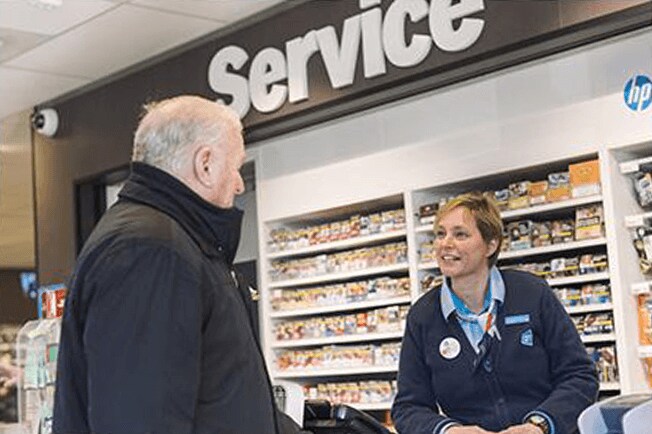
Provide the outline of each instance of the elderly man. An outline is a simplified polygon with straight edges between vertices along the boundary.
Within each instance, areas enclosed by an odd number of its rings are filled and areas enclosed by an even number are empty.
[[[70,289],[63,318],[54,413],[54,432],[64,434],[81,433],[260,434],[281,432],[270,382],[251,322],[249,290],[238,285],[231,267],[239,240],[242,212],[233,207],[234,197],[245,190],[239,171],[245,157],[241,122],[229,108],[199,97],[181,96],[150,105],[135,134],[131,175],[120,193],[118,202],[106,212],[83,248],[69,285]]]

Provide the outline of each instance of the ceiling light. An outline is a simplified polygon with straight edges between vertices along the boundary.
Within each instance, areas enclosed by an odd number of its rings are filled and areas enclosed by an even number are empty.
[[[58,8],[62,6],[63,2],[63,0],[28,0],[28,3],[39,8],[47,10],[53,10]]]

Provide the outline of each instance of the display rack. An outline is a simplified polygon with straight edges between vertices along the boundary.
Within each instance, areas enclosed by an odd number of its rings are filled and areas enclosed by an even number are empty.
[[[343,350],[355,345],[370,346],[401,341],[404,327],[399,322],[393,330],[344,334],[342,329],[334,335],[280,340],[275,334],[278,324],[322,318],[362,318],[374,311],[409,305],[413,299],[408,283],[407,293],[383,294],[376,286],[382,279],[393,282],[409,278],[407,235],[403,196],[396,195],[370,201],[266,223],[263,232],[268,234],[262,250],[266,252],[261,268],[264,291],[262,298],[264,350],[274,380],[289,380],[305,385],[381,380],[387,382],[396,381],[397,360],[392,363],[375,364],[371,361],[364,364],[349,363],[342,366],[317,366],[283,369],[276,365],[277,356],[288,351],[318,352],[330,345]],[[392,243],[405,245],[405,255],[392,262],[369,266],[346,265],[346,255],[357,256],[360,249],[382,248]],[[324,292],[324,297],[310,302],[289,304],[283,309],[273,305],[274,296],[283,296],[283,291]],[[295,272],[292,278],[284,278],[282,272],[286,265],[307,258],[320,258],[314,270],[310,270],[307,276]],[[359,284],[378,291],[347,298],[340,293],[330,301],[328,292],[343,291],[342,286]],[[398,219],[397,224],[369,225],[379,214],[403,209],[402,222]],[[385,411],[391,407],[391,395],[383,402],[349,403],[354,407],[369,411]],[[325,224],[343,231],[345,239],[329,239],[329,231],[323,229]],[[343,234],[330,234],[331,238],[338,238]],[[365,227],[374,233],[362,233]],[[362,226],[358,235],[357,223]],[[270,275],[273,268],[278,275]],[[334,272],[328,268],[343,269]],[[340,263],[344,255],[344,264]],[[275,239],[271,235],[275,231]]]
[[[649,290],[650,286],[647,280],[651,277],[643,275],[639,267],[638,256],[633,244],[631,232],[633,228],[650,217],[650,210],[643,209],[637,202],[633,182],[633,178],[642,165],[652,163],[652,142],[647,141],[624,146],[613,147],[602,154],[602,167],[607,179],[605,194],[612,203],[606,210],[605,217],[614,222],[607,227],[607,234],[614,259],[610,258],[620,290],[614,297],[614,310],[621,312],[617,317],[617,349],[622,360],[627,361],[621,365],[621,378],[627,392],[648,392],[652,390],[647,380],[645,359],[652,354],[645,351],[639,341],[636,298],[635,294],[642,290]]]
[[[622,194],[628,181],[621,173],[619,165],[630,152],[619,150],[578,156],[487,176],[405,191],[397,195],[262,223],[262,232],[269,236],[261,242],[262,251],[267,252],[261,264],[263,336],[265,354],[274,379],[295,381],[301,384],[325,384],[361,381],[395,381],[397,364],[324,367],[279,370],[275,363],[277,352],[295,348],[310,351],[327,345],[344,346],[354,344],[381,344],[385,342],[400,342],[403,330],[287,340],[279,340],[274,336],[275,326],[281,322],[339,315],[355,315],[365,311],[415,302],[428,288],[422,288],[422,283],[437,281],[438,266],[433,256],[424,255],[420,248],[433,240],[432,221],[420,221],[418,212],[421,207],[469,191],[494,191],[525,180],[535,181],[546,178],[548,174],[567,170],[569,165],[598,159],[601,176],[599,191],[583,196],[516,209],[502,210],[501,215],[506,225],[513,221],[528,220],[536,222],[574,219],[577,208],[600,204],[604,211],[604,230],[601,236],[561,243],[500,252],[498,267],[512,267],[563,258],[597,255],[607,258],[608,267],[574,275],[555,275],[546,279],[553,290],[578,289],[586,285],[605,285],[611,290],[610,300],[567,306],[568,313],[575,318],[604,315],[612,321],[612,329],[604,333],[591,330],[589,334],[581,335],[582,340],[594,353],[607,349],[615,354],[618,376],[601,382],[600,392],[610,394],[635,391],[643,378],[638,353],[652,354],[652,348],[636,348],[635,318],[636,312],[632,297],[623,297],[623,289],[642,280],[636,269],[630,270],[625,264],[626,260],[635,264],[635,257],[628,259],[622,252],[631,248],[623,221],[626,215],[641,213],[630,205],[622,207],[621,200],[634,201]],[[310,226],[347,219],[356,214],[370,213],[399,208],[405,209],[405,226],[386,232],[285,249],[269,248],[270,232],[280,228],[297,231]],[[285,279],[270,276],[275,261],[324,255],[403,241],[407,246],[406,260],[395,264]],[[272,297],[277,291],[306,290],[322,285],[341,284],[375,278],[377,276],[410,279],[410,293],[395,297],[376,298],[368,300],[349,300],[313,306],[301,306],[279,310],[272,308]],[[385,411],[391,407],[391,402],[351,404],[357,408],[372,411]],[[652,144],[646,144],[639,148],[652,150]]]

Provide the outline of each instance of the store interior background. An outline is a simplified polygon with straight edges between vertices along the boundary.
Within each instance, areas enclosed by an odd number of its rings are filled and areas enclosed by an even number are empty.
[[[235,262],[257,262],[265,248],[269,222],[468,179],[585,155],[605,154],[631,145],[652,152],[652,111],[634,113],[623,104],[623,85],[634,74],[652,72],[652,31],[649,27],[450,86],[248,145],[249,191],[238,200],[246,210],[241,247]],[[0,121],[0,323],[20,323],[35,317],[35,305],[21,294],[18,272],[36,270],[41,284],[62,283],[73,267],[77,250],[74,184],[124,167],[130,159],[131,135],[137,121],[137,100],[146,89],[135,91],[123,76],[57,103],[62,120],[62,135],[53,139],[31,135],[28,110],[13,114]],[[622,346],[633,366],[623,371],[622,391],[645,390],[645,379],[634,349]],[[618,313],[626,342],[636,342],[635,300],[624,295]],[[261,336],[268,360],[273,356],[268,344],[272,337],[269,315],[269,294],[261,292]],[[164,75],[144,69],[131,73],[152,89],[159,85]],[[606,196],[604,209],[615,208],[614,198]],[[627,249],[630,241],[625,239],[617,248]],[[175,87],[162,84],[162,95]],[[265,271],[264,264],[253,268]],[[112,107],[106,112],[96,107]]]

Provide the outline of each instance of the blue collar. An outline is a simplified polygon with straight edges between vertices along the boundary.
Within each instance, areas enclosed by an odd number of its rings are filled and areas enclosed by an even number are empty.
[[[465,316],[473,314],[458,296],[455,295],[448,284],[448,279],[444,279],[441,289],[441,295],[440,299],[442,314],[447,322],[451,314],[456,310],[461,314]],[[492,298],[497,302],[503,303],[505,295],[505,285],[499,270],[494,266],[490,269],[489,282],[489,290],[483,306],[483,310],[487,309],[490,304]]]

